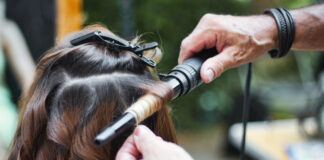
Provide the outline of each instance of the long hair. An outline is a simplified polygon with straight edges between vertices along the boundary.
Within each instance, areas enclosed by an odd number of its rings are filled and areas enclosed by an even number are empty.
[[[84,159],[88,160],[101,159],[114,159],[119,148],[127,137],[124,134],[113,141],[102,147],[95,146],[93,142],[94,137],[106,126],[117,118],[133,103],[145,93],[152,92],[167,102],[171,97],[172,92],[167,86],[161,85],[156,85],[157,79],[150,69],[144,64],[139,59],[134,53],[127,51],[117,52],[111,51],[101,44],[91,43],[87,43],[77,46],[71,46],[68,41],[80,35],[88,34],[92,29],[88,28],[68,36],[63,43],[48,51],[38,64],[33,83],[27,94],[21,101],[21,112],[18,126],[9,157],[9,160],[56,159]],[[170,118],[167,107],[163,107],[162,109],[143,122],[157,134],[167,141],[176,142],[174,127]]]

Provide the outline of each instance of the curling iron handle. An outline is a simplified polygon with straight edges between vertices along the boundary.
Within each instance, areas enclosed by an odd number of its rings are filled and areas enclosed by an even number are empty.
[[[217,54],[218,53],[215,47],[211,49],[205,50],[201,52],[196,54],[197,55],[193,57],[188,59],[182,63],[183,64],[178,65],[171,70],[168,75],[161,80],[165,82],[170,85],[169,86],[173,88],[174,94],[173,100],[174,99],[188,93],[200,85],[201,85],[202,81],[200,75],[200,70],[203,63],[209,58]]]

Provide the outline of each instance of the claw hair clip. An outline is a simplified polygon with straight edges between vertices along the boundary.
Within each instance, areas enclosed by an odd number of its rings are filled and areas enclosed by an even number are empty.
[[[111,50],[118,52],[125,50],[130,51],[134,53],[138,56],[139,56],[140,60],[147,65],[153,68],[157,65],[155,61],[144,56],[143,53],[144,51],[153,49],[157,47],[158,43],[157,42],[153,42],[143,45],[138,45],[122,39],[118,37],[112,35],[104,34],[99,31],[95,31],[82,36],[81,36],[70,41],[70,43],[74,46],[90,42],[101,43],[105,45]]]

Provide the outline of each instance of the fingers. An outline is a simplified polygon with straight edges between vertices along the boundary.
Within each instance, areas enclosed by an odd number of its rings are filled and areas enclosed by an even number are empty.
[[[133,136],[132,136],[126,140],[126,141],[118,153],[116,159],[119,160],[123,159],[128,159],[132,160],[141,158],[142,157],[147,160],[166,160],[164,159],[173,160],[180,160],[178,159],[187,160],[192,160],[191,156],[182,148],[176,144],[164,141],[163,140],[163,139],[157,136],[149,129],[146,126],[140,125],[135,129]],[[126,153],[128,154],[123,154]]]
[[[127,140],[124,143],[118,152],[116,158],[116,160],[125,160],[123,159],[131,160],[135,160],[139,159],[143,154],[144,158],[149,158],[147,159],[153,158],[159,155],[160,149],[162,147],[164,147],[164,142],[161,137],[156,136],[152,131],[145,126],[141,125],[139,125],[135,130],[133,135],[129,136]]]
[[[203,49],[203,45],[202,45],[201,41],[193,41],[198,39],[202,36],[200,32],[200,31],[195,31],[192,33],[182,41],[181,46],[180,52],[178,60],[179,65],[180,64],[186,59],[190,57],[196,52],[198,52]],[[196,44],[200,43],[199,44],[199,45]]]
[[[203,64],[201,68],[201,76],[202,80],[206,83],[209,83],[217,77],[221,75],[221,73],[228,69],[238,65],[237,62],[236,60],[235,62],[235,57],[231,56],[234,51],[234,49],[232,48],[227,48],[217,55],[206,60]]]
[[[180,64],[185,60],[204,49],[208,49],[216,46],[216,34],[213,30],[209,29],[197,28],[187,37],[182,41],[181,48],[178,60],[179,65]]]
[[[137,160],[140,156],[141,155],[137,149],[135,143],[133,135],[132,135],[130,136],[129,136],[120,149],[117,154],[116,159],[117,160],[126,160],[124,159],[131,160]]]
[[[145,126],[144,125],[140,125],[135,129],[134,134],[134,140],[137,148],[142,154],[143,155],[151,155],[156,153],[154,152],[159,152],[158,145],[155,144],[162,142],[162,139],[158,137],[149,129]]]

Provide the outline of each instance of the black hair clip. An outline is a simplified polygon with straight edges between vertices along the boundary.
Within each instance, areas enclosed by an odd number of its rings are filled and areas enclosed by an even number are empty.
[[[96,31],[92,32],[72,40],[69,42],[74,46],[75,46],[86,43],[91,42],[103,43],[104,44],[111,50],[118,52],[122,50],[127,50],[132,52],[139,56],[142,62],[153,68],[157,65],[156,64],[155,61],[144,56],[143,55],[143,51],[144,51],[156,48],[158,45],[158,43],[154,42],[149,43],[144,45],[138,45],[122,39],[112,35],[104,34],[99,31]]]

